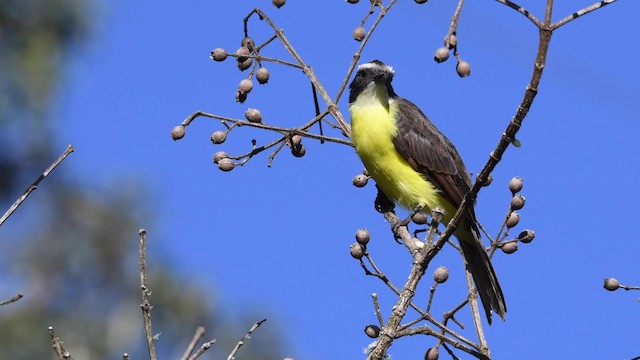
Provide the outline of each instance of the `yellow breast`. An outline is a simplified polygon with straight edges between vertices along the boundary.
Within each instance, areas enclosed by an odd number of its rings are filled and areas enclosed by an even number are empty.
[[[354,102],[350,107],[351,116],[352,136],[356,151],[370,174],[385,195],[404,207],[413,210],[420,205],[428,211],[436,206],[444,209],[446,213],[450,213],[451,206],[439,194],[436,188],[421,174],[413,169],[404,157],[398,153],[393,143],[393,139],[398,131],[394,117],[397,110],[396,104],[392,99],[387,108],[379,102]]]

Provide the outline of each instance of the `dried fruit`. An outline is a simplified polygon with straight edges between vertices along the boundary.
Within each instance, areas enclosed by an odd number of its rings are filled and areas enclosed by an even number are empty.
[[[523,186],[523,179],[519,177],[515,177],[510,180],[508,185],[510,190],[513,194],[517,193],[522,190]]]
[[[449,48],[452,49],[456,47],[458,42],[457,35],[454,33],[450,35],[448,40]]]
[[[512,197],[510,206],[512,210],[519,210],[523,208],[525,204],[525,197],[521,195],[517,195],[513,197]]]
[[[427,222],[428,218],[426,213],[422,211],[421,211],[411,216],[413,222],[416,224],[420,225],[427,224]]]
[[[350,245],[350,253],[353,258],[357,259],[361,259],[364,255],[364,249],[361,244],[355,243]]]
[[[228,56],[227,52],[224,49],[220,48],[215,48],[211,53],[211,59],[212,59],[219,62],[226,60],[226,59]]]
[[[239,84],[238,91],[243,94],[247,94],[250,93],[253,87],[253,84],[251,80],[249,79],[243,79]]]
[[[426,353],[425,354],[425,360],[438,360],[439,358],[439,351],[438,347],[434,347],[429,349],[428,349]]]
[[[232,159],[228,158],[223,158],[218,161],[218,168],[223,171],[227,172],[233,170],[235,166],[235,164]]]
[[[440,63],[446,61],[449,57],[449,49],[446,48],[446,47],[442,47],[437,49],[434,56],[434,60],[438,63]]]
[[[620,288],[620,284],[619,281],[614,278],[606,278],[604,281],[604,288],[609,291],[614,291]]]
[[[362,41],[364,38],[366,34],[364,27],[360,26],[356,28],[353,33],[353,36],[356,41]]]
[[[185,135],[186,131],[185,126],[181,125],[174,127],[171,132],[172,139],[175,141],[182,139]]]
[[[236,52],[236,59],[239,63],[242,62],[247,61],[245,60],[249,59],[250,52],[248,48],[244,46],[241,46]]]
[[[245,102],[247,98],[247,94],[239,91],[237,91],[236,94],[236,101],[242,103],[244,103]]]
[[[456,67],[456,71],[460,77],[466,77],[470,75],[471,68],[469,63],[463,60],[460,60],[457,65]]]
[[[447,268],[442,266],[436,269],[434,273],[434,278],[435,282],[440,283],[442,283],[446,282],[449,276],[449,272]]]
[[[507,254],[511,254],[517,251],[518,247],[518,243],[516,242],[507,242],[501,246],[502,251]]]
[[[262,116],[261,111],[257,109],[249,108],[245,113],[245,118],[249,121],[254,123],[258,123],[262,122]]]
[[[229,154],[223,151],[218,151],[220,152],[216,152],[213,156],[213,162],[216,164],[218,164],[220,160],[225,158],[229,158]]]
[[[213,144],[222,144],[226,140],[227,134],[225,131],[215,131],[211,136],[210,138]]]
[[[244,37],[241,42],[241,46],[244,47],[245,47],[250,51],[252,51],[254,49],[255,45],[253,39],[249,37]]]
[[[506,221],[506,225],[508,228],[512,228],[516,226],[518,223],[520,219],[520,215],[516,212],[514,211],[510,213]]]
[[[256,78],[260,85],[261,84],[265,84],[268,82],[269,78],[269,72],[265,67],[261,67],[257,70],[256,74]]]
[[[378,337],[380,332],[380,328],[378,326],[374,325],[367,325],[364,330],[366,335],[370,337],[371,338],[376,338]]]
[[[246,70],[251,67],[253,60],[252,58],[245,58],[247,59],[241,62],[237,62],[237,66],[240,71],[242,71]]]
[[[300,145],[302,140],[302,136],[298,135],[293,135],[291,138],[291,145],[294,146],[298,146]]]
[[[358,243],[364,246],[365,245],[370,241],[370,235],[369,231],[365,228],[361,229],[358,229],[355,236]]]
[[[535,237],[535,232],[532,230],[523,230],[518,236],[518,240],[524,243],[530,243]]]
[[[368,177],[363,174],[359,174],[355,176],[352,181],[353,185],[360,188],[366,186],[368,182]]]
[[[294,156],[297,157],[303,157],[306,153],[306,149],[304,145],[300,145],[298,146],[293,146],[291,151]]]

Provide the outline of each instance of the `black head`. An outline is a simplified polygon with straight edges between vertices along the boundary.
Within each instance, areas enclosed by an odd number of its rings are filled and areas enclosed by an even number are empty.
[[[355,77],[350,85],[350,91],[349,102],[353,103],[362,92],[372,83],[385,84],[389,90],[389,95],[393,94],[391,83],[393,79],[394,71],[392,67],[378,60],[374,60],[359,66]]]

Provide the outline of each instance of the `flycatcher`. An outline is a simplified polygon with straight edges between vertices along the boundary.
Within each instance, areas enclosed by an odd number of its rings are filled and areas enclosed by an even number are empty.
[[[443,219],[446,224],[450,221],[471,186],[471,180],[463,162],[454,145],[438,130],[415,104],[397,95],[391,85],[394,73],[393,68],[377,60],[359,66],[355,77],[350,85],[349,108],[351,115],[352,138],[356,151],[370,174],[386,197],[412,211],[419,207],[428,212],[437,207],[445,211]],[[490,324],[492,310],[504,320],[507,309],[503,294],[491,262],[482,244],[473,207],[468,207],[454,235],[458,239]]]

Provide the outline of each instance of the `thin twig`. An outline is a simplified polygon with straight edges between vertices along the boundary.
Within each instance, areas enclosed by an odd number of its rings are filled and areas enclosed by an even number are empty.
[[[640,290],[640,286],[634,286],[620,285],[620,288],[628,291],[631,290]]]
[[[42,180],[51,172],[71,153],[75,150],[72,145],[68,145],[65,151],[35,180],[15,202],[11,206],[0,219],[0,227],[26,199],[37,187]]]
[[[11,298],[6,300],[0,301],[0,306],[9,304],[15,302],[19,300],[23,297],[23,293],[19,293],[17,294]]]
[[[140,271],[141,293],[142,300],[141,307],[143,315],[144,324],[149,355],[151,360],[157,360],[157,356],[155,346],[155,341],[152,329],[151,312],[152,307],[149,301],[149,296],[151,292],[148,287],[147,279],[146,260],[146,230],[142,229],[139,232],[139,253]]]
[[[55,334],[52,325],[48,329],[51,339],[52,343],[52,347],[56,355],[58,360],[73,360],[73,358],[69,352],[65,348],[60,338]]]
[[[571,21],[576,19],[598,9],[617,1],[618,0],[604,0],[593,4],[574,13],[560,20],[552,25],[552,30],[555,30]]]
[[[276,63],[282,65],[293,67],[299,69],[303,69],[300,65],[286,61],[274,58],[266,57],[258,54],[258,55],[232,53],[227,55],[236,58],[251,58],[256,60],[256,63],[259,62],[265,61],[266,62]]]
[[[270,167],[272,167],[273,159],[274,161],[275,157],[279,152],[286,144],[287,142],[286,143],[287,136],[285,136],[280,139],[276,141],[280,143],[279,144],[277,148],[269,155],[269,161],[267,166]]]
[[[205,332],[205,328],[201,326],[199,326],[196,330],[196,331],[192,339],[187,348],[181,357],[180,360],[188,360],[190,355],[192,354],[195,348],[195,347],[204,334]]]
[[[254,323],[254,324],[243,337],[243,338],[239,340],[235,347],[229,355],[227,359],[228,360],[234,360],[237,352],[244,344],[244,342],[250,338],[253,332],[254,331],[263,323],[268,319],[264,319]]]
[[[191,360],[195,360],[200,357],[203,353],[213,346],[216,342],[216,339],[212,339],[211,341],[205,342],[195,354],[188,359]]]
[[[428,326],[420,326],[416,327],[413,327],[397,332],[396,336],[399,337],[405,336],[420,335],[426,335],[434,337],[440,340],[444,343],[448,344],[477,358],[484,360],[490,360],[487,356],[479,352],[478,351],[448,337],[442,335],[434,330]],[[371,357],[369,355],[368,359]]]
[[[468,290],[468,298],[471,310],[473,320],[478,338],[480,346],[480,352],[487,355],[487,357],[491,358],[490,351],[483,330],[482,322],[478,302],[478,294],[475,288],[473,278],[469,270],[468,262],[461,251],[462,255],[464,269]]]
[[[437,288],[438,282],[435,282],[435,280],[432,286],[431,285],[430,291],[426,312],[429,313],[431,308],[432,302],[435,292]]]
[[[319,94],[325,102],[327,104],[329,113],[335,118],[345,136],[350,138],[351,133],[349,124],[346,121],[339,108],[331,98],[311,67],[307,65],[287,38],[282,30],[263,12],[260,9],[256,8],[244,18],[245,32],[246,31],[249,18],[255,13],[263,20],[265,20],[273,29],[285,48],[296,61],[313,84]]]
[[[451,44],[450,40],[452,35],[457,32],[457,28],[459,19],[464,1],[465,0],[459,0],[458,4],[455,11],[450,24],[450,27],[446,36],[445,35],[444,43],[445,47],[449,48]],[[456,55],[457,53],[457,49],[456,50]],[[457,45],[455,45],[456,47],[457,48]]]
[[[323,112],[314,118],[311,125],[306,124],[297,128],[287,128],[264,124],[262,123],[255,123],[238,119],[226,117],[200,111],[196,111],[187,117],[182,123],[183,126],[188,126],[196,117],[206,117],[228,122],[235,123],[239,126],[246,126],[260,128],[265,130],[274,131],[286,135],[286,134],[299,135],[313,139],[327,141],[350,146],[354,145],[348,140],[321,135],[316,134],[305,131],[305,130],[330,112],[327,111]]]
[[[380,307],[377,293],[372,293],[371,296],[373,301],[374,307],[375,312],[379,323],[380,327],[384,327],[384,321],[382,316]]]
[[[542,28],[543,26],[542,22],[539,20],[532,14],[527,10],[519,5],[516,4],[511,1],[507,0],[495,0],[513,9],[522,14],[535,24],[538,28]]]
[[[455,307],[451,310],[443,314],[443,324],[447,324],[449,319],[450,319],[456,323],[461,329],[465,328],[464,324],[459,321],[455,318],[455,314],[469,303],[469,298],[467,297]]]

